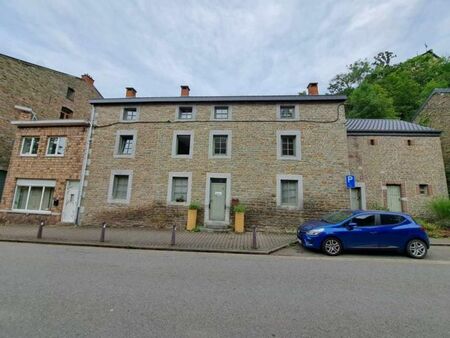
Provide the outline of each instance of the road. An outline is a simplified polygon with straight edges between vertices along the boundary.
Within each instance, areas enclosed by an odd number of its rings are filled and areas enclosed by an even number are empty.
[[[450,269],[449,248],[431,248],[441,253],[436,257],[419,261],[396,256],[343,256],[334,258],[317,255],[267,256],[131,250],[8,243],[0,243],[0,337],[291,337],[363,337],[444,337],[450,334]]]

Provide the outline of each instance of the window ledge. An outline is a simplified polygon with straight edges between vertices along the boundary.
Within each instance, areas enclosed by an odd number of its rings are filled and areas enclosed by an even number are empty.
[[[6,210],[6,212],[11,213],[30,214],[47,215],[60,215],[60,213],[54,213],[50,211],[29,210],[18,209],[13,209],[9,210]]]
[[[283,160],[292,161],[300,161],[301,159],[300,157],[292,156],[282,156],[278,158],[278,160],[282,160],[283,162]]]
[[[174,155],[173,153],[172,158],[183,159],[192,159],[192,155]]]
[[[64,153],[63,155],[56,155],[46,154],[46,157],[54,157],[52,158],[56,157],[60,157],[58,158],[63,157],[64,157]]]
[[[110,204],[129,204],[130,202],[131,201],[125,200],[119,200],[109,199],[108,202]]]
[[[172,201],[167,204],[170,206],[187,206],[191,203],[185,202],[174,202]]]
[[[37,154],[20,154],[20,156],[27,157],[37,157]]]
[[[135,157],[134,153],[133,155],[126,155],[114,154],[113,157],[116,158],[129,158],[127,159],[131,158],[134,158]]]

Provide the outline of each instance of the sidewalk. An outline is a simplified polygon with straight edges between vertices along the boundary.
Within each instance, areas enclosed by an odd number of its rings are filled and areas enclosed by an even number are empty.
[[[37,239],[38,226],[28,225],[0,225],[0,241],[5,241],[52,244],[109,247],[143,249],[189,251],[264,254],[269,254],[295,242],[296,238],[295,234],[282,234],[257,232],[257,249],[252,249],[252,233],[248,232],[243,234],[199,232],[176,231],[175,244],[171,246],[172,230],[155,230],[143,228],[106,228],[105,242],[100,242],[101,228],[97,227],[51,226],[44,226],[42,239]]]

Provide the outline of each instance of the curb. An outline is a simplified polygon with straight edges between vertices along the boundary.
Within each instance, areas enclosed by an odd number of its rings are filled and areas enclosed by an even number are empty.
[[[430,246],[437,246],[450,247],[450,243],[430,243]]]

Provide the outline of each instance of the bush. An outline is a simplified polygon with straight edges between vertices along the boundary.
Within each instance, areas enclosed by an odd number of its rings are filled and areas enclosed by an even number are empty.
[[[418,219],[418,223],[424,227],[429,237],[435,238],[442,237],[443,233],[442,228],[437,224],[420,219],[419,221]]]
[[[450,199],[442,197],[434,199],[430,202],[429,207],[430,210],[435,218],[441,221],[450,221]]]
[[[189,209],[192,210],[197,210],[201,209],[201,206],[199,202],[191,202],[189,206]]]
[[[238,213],[240,212],[242,213],[246,211],[246,206],[243,204],[238,204],[234,206],[233,209],[235,213],[238,212]]]

